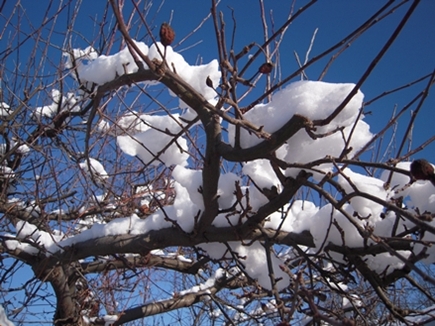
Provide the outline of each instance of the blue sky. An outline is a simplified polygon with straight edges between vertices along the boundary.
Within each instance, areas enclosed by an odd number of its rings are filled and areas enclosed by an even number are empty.
[[[435,1],[426,0],[421,2],[403,31],[362,88],[367,100],[383,92],[403,85],[433,71],[435,67]],[[386,2],[371,0],[362,1],[333,0],[317,2],[290,26],[281,48],[281,66],[283,77],[297,69],[294,51],[303,59],[315,29],[319,28],[310,57],[316,56],[334,44],[363,22]],[[341,55],[329,70],[323,80],[331,82],[357,82],[361,75],[389,37],[409,7],[406,3],[390,17],[382,21],[362,36]],[[156,15],[159,4],[156,0],[148,17],[155,37],[161,22],[172,20],[172,25],[177,32],[176,44],[194,29],[210,11],[210,1],[188,0],[179,1],[167,0]],[[237,25],[235,42],[237,51],[253,41],[262,44],[263,38],[258,1],[240,0],[242,1],[222,1],[219,8],[223,11],[227,27],[228,41],[233,28],[232,13],[228,6],[233,8]],[[93,21],[100,21],[107,1],[83,1],[71,43],[73,47],[84,48],[91,42],[97,48],[98,33]],[[214,27],[210,19],[198,32],[175,49],[182,50],[187,61],[193,63],[199,60],[207,62],[217,57]],[[373,112],[365,118],[371,126],[372,133],[379,131],[390,118],[395,105],[400,109],[421,91],[423,85],[420,84],[389,96],[369,106],[367,110]],[[435,134],[433,113],[435,104],[435,96],[431,93],[417,119],[414,134],[413,149]],[[63,31],[67,26],[67,10],[57,22],[55,31],[50,40],[50,59],[55,62],[61,58],[61,49],[64,45]],[[36,27],[41,21],[48,1],[21,0],[21,4],[28,14],[28,18]],[[291,1],[273,0],[266,3],[266,12],[273,11],[274,23],[278,27],[287,19]],[[24,44],[21,58],[9,57],[2,63],[3,55],[0,55],[0,64],[12,69],[17,60],[27,60],[32,47],[29,42]],[[330,56],[309,67],[306,72],[310,79],[316,80]],[[430,144],[419,157],[425,157],[435,163],[435,144]],[[401,133],[406,127],[410,115],[409,110],[400,120],[397,143],[401,140]],[[1,28],[12,10],[13,2],[8,1],[2,11]],[[0,42],[0,53],[6,48],[8,34],[12,29],[7,30]],[[127,18],[133,8],[130,1],[126,0],[124,14]],[[138,32],[137,39],[144,38],[146,34],[143,28]],[[296,1],[295,10],[308,2]],[[28,24],[23,20],[20,27],[25,30]],[[253,70],[246,75],[251,75],[258,65],[253,65]],[[118,49],[112,49],[109,53],[114,53]]]

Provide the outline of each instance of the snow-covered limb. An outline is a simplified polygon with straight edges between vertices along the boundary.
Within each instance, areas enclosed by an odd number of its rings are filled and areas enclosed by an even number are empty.
[[[77,75],[81,82],[90,82],[98,85],[102,85],[107,83],[122,75],[136,73],[139,69],[132,56],[128,47],[126,47],[118,53],[109,56],[103,55],[97,56],[93,50],[88,48],[84,50],[74,49],[72,56],[75,58]],[[166,55],[165,59],[169,66],[174,68],[177,74],[207,100],[211,100],[215,98],[216,94],[211,88],[206,85],[206,78],[209,77],[215,85],[219,84],[220,74],[217,60],[213,60],[208,64],[204,65],[192,66],[187,63],[181,55],[173,51],[172,47],[166,47]],[[163,46],[158,42],[148,47],[145,43],[134,41],[139,50],[151,60],[163,60],[159,53],[163,53]],[[67,67],[72,67],[70,56],[66,53],[67,60]],[[154,85],[156,81],[144,81],[145,84]],[[185,108],[186,104],[180,101],[180,107]],[[145,69],[149,69],[146,64],[142,61]],[[171,93],[174,97],[177,94]]]
[[[225,272],[218,269],[214,277],[209,278],[205,284],[188,290],[183,293],[175,293],[172,298],[149,303],[133,308],[125,310],[119,317],[115,324],[118,325],[140,318],[150,316],[164,312],[190,306],[195,303],[208,299],[223,289],[227,288],[232,289],[232,288],[236,289],[243,285],[246,280],[237,275],[227,275]]]
[[[157,166],[162,163],[167,166],[176,165],[186,166],[188,158],[188,148],[186,138],[180,137],[174,139],[174,135],[178,134],[182,129],[184,124],[180,116],[176,114],[171,116],[157,116],[130,114],[124,117],[118,122],[118,126],[124,130],[126,135],[119,135],[117,138],[118,145],[123,152],[129,155],[138,157],[146,164],[151,164]],[[137,133],[131,134],[137,130]]]
[[[109,223],[106,231],[104,226],[94,226],[91,230],[83,232],[78,236],[63,240],[64,235],[59,234],[53,243],[50,235],[36,230],[29,225],[21,227],[21,238],[35,242],[34,246],[9,239],[5,243],[8,250],[15,250],[19,248],[29,254],[37,255],[43,252],[47,254],[45,261],[47,265],[54,264],[72,259],[78,260],[88,258],[92,255],[107,256],[116,252],[146,254],[154,249],[170,247],[175,245],[186,246],[197,245],[204,249],[213,259],[239,257],[243,263],[243,270],[251,277],[255,279],[265,288],[270,288],[267,266],[265,264],[265,254],[264,247],[257,242],[253,242],[251,246],[245,246],[236,241],[241,236],[231,231],[233,227],[220,228],[212,227],[207,230],[208,238],[202,237],[193,240],[181,230],[170,227],[138,234],[122,234],[116,230],[122,228],[122,222],[129,223],[133,231],[136,225],[133,220],[126,218],[123,222],[115,219],[116,223]],[[386,252],[385,246],[381,244],[371,246],[366,248],[360,247],[344,249],[340,246],[330,244],[325,248],[330,253],[345,254],[346,251],[360,255],[366,254],[368,261],[375,271],[383,273],[389,268],[391,273],[396,268],[402,269],[403,263],[391,256],[387,261],[381,253]],[[255,240],[259,241],[273,239],[277,243],[284,245],[291,245],[296,244],[307,247],[314,247],[313,237],[307,232],[295,233],[282,231],[278,232],[273,229],[265,229],[261,232],[256,230],[244,236],[246,240]],[[279,284],[280,288],[284,288],[289,285],[288,276],[282,273],[279,265],[283,264],[286,256],[273,258],[274,269],[281,280]],[[407,245],[393,240],[385,242],[395,250],[405,249]],[[104,232],[112,232],[104,236],[92,237],[96,234],[103,234]],[[408,251],[412,249],[410,244],[407,244]],[[226,247],[222,242],[230,243]]]

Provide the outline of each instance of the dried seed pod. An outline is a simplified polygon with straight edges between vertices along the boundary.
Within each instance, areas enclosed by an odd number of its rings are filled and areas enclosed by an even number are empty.
[[[411,177],[415,180],[426,180],[430,181],[435,187],[435,173],[434,168],[427,160],[423,159],[419,159],[412,162],[410,168]]]
[[[268,62],[264,63],[260,66],[258,72],[259,70],[259,73],[265,74],[269,74],[272,70],[274,66],[272,63]]]
[[[162,24],[160,30],[160,41],[162,44],[162,45],[166,47],[166,46],[171,45],[175,38],[175,33],[171,26],[165,22],[163,23]]]

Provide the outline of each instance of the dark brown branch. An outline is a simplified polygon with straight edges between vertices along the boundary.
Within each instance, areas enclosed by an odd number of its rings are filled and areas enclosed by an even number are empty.
[[[105,271],[122,269],[127,268],[141,268],[150,267],[164,268],[187,274],[197,274],[199,269],[210,260],[207,258],[194,262],[183,261],[177,258],[157,256],[158,255],[147,254],[149,255],[140,255],[132,257],[126,257],[122,260],[115,258],[106,261],[98,260],[94,262],[85,262],[81,264],[81,274],[98,273]]]
[[[241,149],[233,149],[230,145],[222,143],[220,145],[220,152],[223,158],[229,161],[238,162],[244,162],[254,160],[256,159],[269,157],[271,153],[280,147],[301,129],[310,127],[310,121],[304,117],[299,115],[295,115],[279,129],[272,134],[269,139],[264,140],[258,144],[249,148]]]
[[[123,311],[118,321],[113,324],[113,326],[121,325],[127,322],[162,313],[185,307],[189,307],[196,303],[200,302],[204,298],[215,295],[216,293],[225,288],[238,288],[244,285],[244,282],[237,277],[233,277],[227,280],[216,280],[214,285],[206,290],[184,294],[178,297],[174,294],[174,298],[160,301],[159,302],[146,304],[141,306]]]

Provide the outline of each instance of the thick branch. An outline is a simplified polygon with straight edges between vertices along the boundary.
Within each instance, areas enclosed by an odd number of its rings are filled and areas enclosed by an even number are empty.
[[[270,229],[255,230],[242,234],[232,227],[217,228],[210,225],[205,231],[205,235],[198,235],[194,238],[176,228],[169,228],[157,230],[153,230],[141,235],[129,235],[107,236],[95,239],[87,240],[76,244],[70,247],[66,247],[61,251],[41,260],[43,262],[39,266],[44,268],[44,270],[49,270],[58,264],[64,264],[95,256],[100,256],[130,253],[135,253],[145,255],[152,250],[176,246],[187,247],[192,247],[202,243],[213,242],[217,242],[221,243],[233,241],[250,240],[254,239],[259,241],[273,238],[274,243],[279,244],[284,244],[290,246],[298,245],[310,247],[315,247],[311,234],[307,231],[300,233],[287,232]],[[410,249],[411,245],[410,241],[406,240],[393,239],[384,241],[393,249],[400,250]],[[369,254],[387,252],[383,245],[378,244],[363,248],[353,248],[360,254]],[[342,251],[332,246],[327,249],[334,251],[341,252]],[[4,246],[4,250],[12,254],[16,251],[10,251]],[[41,271],[35,275],[41,276]]]
[[[123,259],[116,259],[116,258],[105,261],[98,260],[94,262],[86,262],[81,264],[81,273],[84,274],[104,272],[110,270],[114,270],[126,268],[133,268],[156,267],[174,270],[183,273],[192,274],[196,274],[201,267],[210,260],[206,258],[195,262],[183,261],[179,259],[170,257],[163,257],[149,254],[151,255],[139,255],[132,257],[123,257]]]
[[[224,288],[238,288],[246,284],[239,277],[235,277],[228,280],[216,280],[215,285],[205,290],[197,292],[188,293],[179,297],[174,296],[174,298],[153,303],[151,303],[124,311],[118,321],[113,324],[115,326],[131,321],[166,312],[185,307],[189,307],[205,298],[212,296]]]
[[[68,277],[65,273],[64,266],[58,266],[51,269],[48,273],[46,277],[53,287],[56,295],[57,301],[56,313],[54,317],[54,325],[79,325],[79,315],[73,300],[71,292],[69,286]],[[35,274],[39,273],[35,269]],[[42,267],[38,266],[37,268]]]
[[[306,118],[300,115],[294,115],[286,124],[272,134],[270,138],[265,140],[258,144],[249,148],[241,149],[235,149],[227,144],[221,143],[219,149],[223,158],[229,161],[238,162],[250,161],[261,158],[266,158],[269,154],[277,149],[285,143],[290,138],[303,128],[309,127],[310,121]]]

